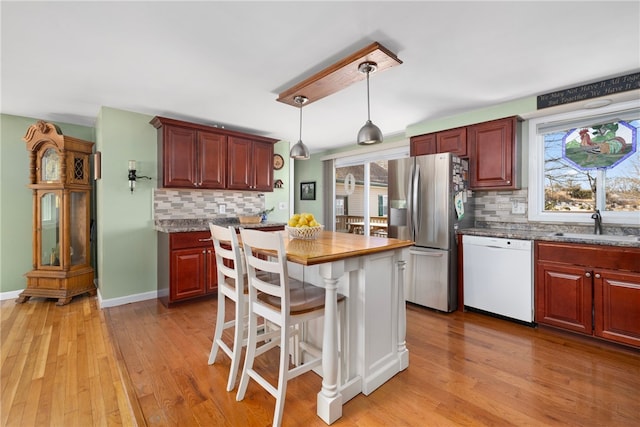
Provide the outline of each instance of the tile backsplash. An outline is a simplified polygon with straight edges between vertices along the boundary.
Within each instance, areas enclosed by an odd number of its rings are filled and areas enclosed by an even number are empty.
[[[497,222],[502,223],[506,222],[524,224],[528,222],[528,214],[527,210],[528,192],[527,188],[522,190],[504,191],[474,191],[475,213],[475,220],[486,223]],[[512,213],[514,206],[520,209],[517,213]]]
[[[264,194],[254,192],[203,190],[176,190],[156,188],[153,195],[153,204],[154,220],[185,219],[226,218],[237,217],[243,215],[254,215],[263,210],[265,205]],[[220,205],[224,205],[224,213],[220,213]]]

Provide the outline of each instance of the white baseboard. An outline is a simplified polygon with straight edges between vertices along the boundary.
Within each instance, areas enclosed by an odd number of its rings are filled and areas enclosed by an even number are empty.
[[[126,304],[131,303],[152,299],[156,299],[158,296],[158,291],[153,291],[137,294],[129,295],[122,297],[106,299],[103,299],[99,288],[98,290],[98,303],[100,308],[104,308],[113,307]]]
[[[159,296],[157,291],[153,291],[137,294],[129,295],[122,297],[106,299],[103,299],[98,288],[98,304],[100,308],[107,308],[151,299],[155,299]],[[25,289],[20,289],[20,290],[4,292],[0,292],[0,301],[4,300],[15,299],[19,297],[19,294]]]
[[[25,289],[22,289],[14,291],[2,292],[0,294],[0,301],[3,300],[13,299],[18,298],[19,294]]]

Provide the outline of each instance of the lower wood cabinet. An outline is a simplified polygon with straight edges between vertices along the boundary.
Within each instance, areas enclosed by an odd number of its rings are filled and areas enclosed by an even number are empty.
[[[560,243],[538,241],[536,245],[536,275],[535,292],[536,322],[640,348],[640,258],[640,249],[609,246]]]
[[[173,233],[158,233],[158,297],[167,307],[176,302],[203,296],[217,292],[217,271],[210,231],[197,231],[195,232]]]
[[[158,257],[157,261],[158,269],[158,297],[167,308],[174,303],[217,293],[217,272],[215,254],[211,238],[211,234],[209,230],[203,231],[168,233],[158,232]],[[283,225],[264,225],[259,228],[261,232],[285,230]]]

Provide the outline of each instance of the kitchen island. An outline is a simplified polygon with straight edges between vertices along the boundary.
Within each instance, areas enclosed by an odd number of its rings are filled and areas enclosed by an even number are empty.
[[[323,231],[315,240],[290,239],[283,231],[289,267],[289,274],[298,279],[326,289],[325,314],[322,324],[309,325],[307,333],[323,349],[322,376],[322,388],[317,397],[317,415],[329,425],[342,416],[342,404],[360,393],[368,395],[397,373],[407,368],[409,355],[405,343],[406,321],[404,290],[405,266],[411,241]],[[344,323],[339,322],[337,299],[338,292],[346,296],[345,314],[339,317]],[[345,342],[345,348],[339,349],[339,341]]]

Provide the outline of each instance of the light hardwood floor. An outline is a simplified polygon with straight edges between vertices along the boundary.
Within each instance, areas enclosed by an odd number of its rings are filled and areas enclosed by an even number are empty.
[[[254,383],[250,383],[244,402],[235,402],[235,392],[225,392],[229,361],[220,351],[215,365],[207,365],[216,312],[215,298],[186,303],[167,309],[154,299],[98,311],[94,298],[83,296],[60,308],[54,302],[35,298],[23,305],[2,301],[2,409],[0,425],[136,425],[163,426],[268,426],[272,419],[274,399]],[[451,425],[522,426],[561,425],[584,426],[640,426],[640,351],[549,329],[529,327],[475,313],[443,314],[409,304],[407,340],[411,365],[369,396],[359,395],[346,404],[336,426],[420,426]],[[283,426],[325,426],[315,414],[316,394],[321,386],[321,379],[311,372],[289,382]],[[263,369],[273,371],[278,356],[273,351]],[[131,404],[125,402],[130,389]]]

